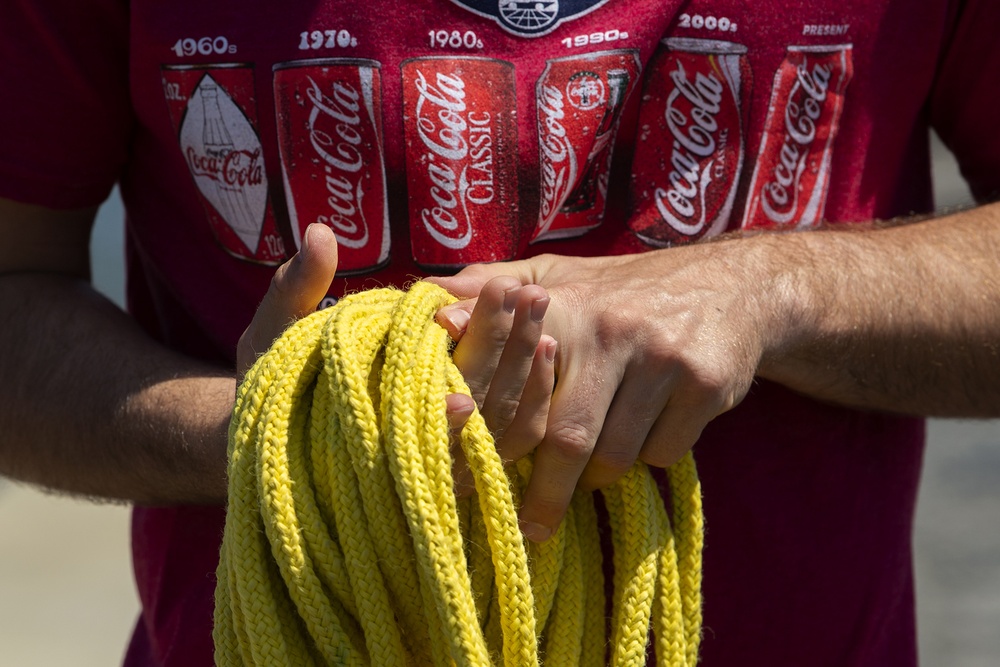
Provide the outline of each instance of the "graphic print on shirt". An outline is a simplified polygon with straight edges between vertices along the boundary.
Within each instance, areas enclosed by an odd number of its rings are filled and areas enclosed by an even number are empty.
[[[550,33],[563,23],[580,17],[602,6],[608,0],[451,0],[456,4],[476,14],[493,20],[506,31],[520,36],[537,37]]]
[[[536,85],[536,100],[539,143],[540,193],[538,221],[530,242],[578,236],[600,224],[605,210],[609,173],[621,112],[632,91],[637,87],[641,68],[637,50],[613,50],[549,60]]]
[[[648,244],[659,247],[688,242],[722,233],[729,224],[743,167],[745,147],[746,103],[751,86],[751,75],[745,46],[728,41],[676,37],[663,39],[646,71],[630,185],[630,197],[635,208],[628,222],[634,233]]]
[[[388,261],[390,241],[388,206],[383,152],[380,65],[376,61],[352,59],[316,59],[291,61],[274,66],[273,82],[279,151],[285,192],[293,237],[298,248],[306,226],[315,222],[326,224],[334,231],[339,247],[338,274],[342,275],[375,269]]]
[[[779,227],[811,227],[821,222],[829,185],[833,146],[843,106],[844,93],[853,73],[851,44],[830,46],[789,46],[782,64],[775,75],[764,131],[750,184],[747,204],[742,223],[742,228]]]
[[[520,240],[519,205],[517,181],[517,135],[514,66],[508,62],[489,58],[444,56],[409,59],[402,63],[403,107],[410,232],[414,260],[423,267],[456,267],[471,263],[513,259]]]
[[[773,87],[762,127],[749,127],[752,79],[771,81],[772,72],[752,77],[749,51],[740,38],[752,20],[706,6],[689,5],[664,37],[648,68],[639,113],[639,125],[630,184],[631,215],[628,223],[635,235],[652,247],[675,245],[717,235],[734,228],[810,227],[822,220],[829,185],[832,156],[846,90],[852,74],[852,44],[786,46],[780,67],[773,74]],[[755,157],[744,155],[749,131],[760,132],[760,144]],[[807,23],[803,35],[828,34],[843,37],[847,30],[817,32]]]
[[[163,66],[160,72],[170,114],[182,153],[194,180],[215,238],[226,251],[239,258],[268,265],[278,264],[285,259],[285,250],[270,203],[261,143],[256,127],[256,110],[252,66],[240,64],[222,64],[198,66]]]

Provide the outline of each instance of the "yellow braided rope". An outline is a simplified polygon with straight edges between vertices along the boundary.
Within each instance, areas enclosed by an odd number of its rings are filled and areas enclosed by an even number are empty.
[[[255,364],[240,387],[229,433],[229,504],[218,572],[214,635],[217,665],[443,666],[646,665],[650,633],[659,666],[695,667],[701,631],[701,555],[704,536],[700,486],[690,453],[668,471],[673,521],[668,515],[649,471],[641,462],[603,493],[611,527],[614,574],[610,624],[606,612],[598,517],[593,495],[577,492],[564,522],[547,543],[526,545],[518,528],[516,508],[532,468],[528,458],[506,471],[480,413],[474,412],[461,434],[461,444],[475,480],[475,499],[455,500],[445,396],[470,391],[450,358],[448,334],[433,321],[434,312],[454,299],[439,287],[420,281],[407,292],[387,288],[355,294],[292,325]]]

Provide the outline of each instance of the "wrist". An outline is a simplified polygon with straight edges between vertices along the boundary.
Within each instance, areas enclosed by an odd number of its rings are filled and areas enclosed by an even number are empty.
[[[748,307],[756,314],[755,331],[759,338],[760,354],[757,375],[781,382],[789,380],[797,363],[796,358],[805,352],[807,341],[813,340],[819,328],[820,315],[830,309],[829,301],[836,288],[832,284],[824,283],[816,268],[821,259],[813,238],[822,232],[793,231],[781,233],[764,233],[740,239],[747,283]]]

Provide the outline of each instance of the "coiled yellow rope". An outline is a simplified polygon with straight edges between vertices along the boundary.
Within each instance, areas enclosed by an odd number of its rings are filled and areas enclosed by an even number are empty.
[[[647,468],[641,463],[603,493],[612,531],[614,569],[612,619],[607,621],[597,514],[592,495],[578,492],[561,527],[547,543],[526,545],[518,528],[516,509],[530,470],[530,460],[519,461],[509,480],[482,417],[475,411],[460,439],[475,480],[476,499],[455,500],[445,398],[448,393],[470,393],[449,355],[450,339],[432,316],[453,298],[435,285],[419,282],[406,293],[388,288],[355,294],[292,325],[255,364],[240,387],[230,428],[229,503],[218,574],[214,634],[217,665],[377,665],[471,665],[645,665],[651,629],[659,665],[695,666],[701,627],[700,571],[703,534],[700,488],[691,454],[667,471],[672,491],[672,523]]]

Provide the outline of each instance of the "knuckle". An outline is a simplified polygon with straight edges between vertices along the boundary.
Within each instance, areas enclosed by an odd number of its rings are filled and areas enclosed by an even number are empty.
[[[732,384],[731,378],[725,371],[717,367],[700,368],[689,375],[686,391],[692,401],[697,403],[706,411],[715,414],[724,410],[734,394],[730,388]]]
[[[684,363],[678,352],[678,343],[671,337],[664,334],[659,334],[652,340],[651,344],[647,346],[645,356],[647,361],[653,368],[667,370],[665,369],[675,368]]]
[[[501,433],[495,435],[498,442],[502,441],[502,446],[507,455],[516,458],[527,454],[536,449],[545,436],[545,426],[542,420],[535,419],[523,421],[518,419],[513,422]]]
[[[627,312],[605,309],[594,313],[595,334],[598,339],[613,344],[625,337],[636,336],[636,330],[633,319]],[[583,306],[581,298],[579,306]]]
[[[291,260],[280,266],[273,274],[270,282],[269,291],[276,296],[281,297],[290,291],[290,281],[288,275]]]
[[[533,517],[546,518],[553,522],[559,522],[567,510],[567,502],[559,497],[537,494],[530,499],[530,503]]]
[[[562,461],[570,463],[575,463],[588,460],[593,452],[595,440],[590,431],[582,424],[562,424],[553,426],[547,433],[547,441],[550,446],[552,453]]]
[[[494,348],[503,348],[506,344],[510,336],[511,330],[508,326],[474,326],[470,328],[470,333],[483,342]]]
[[[508,396],[497,399],[488,399],[483,407],[484,418],[491,431],[499,437],[503,435],[507,428],[513,421],[519,406],[519,402],[517,398]]]
[[[591,464],[598,473],[597,477],[615,479],[627,471],[635,464],[638,453],[624,447],[598,447],[591,457]]]

